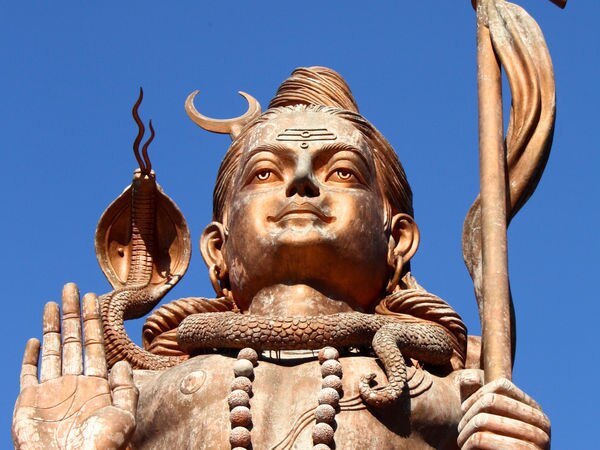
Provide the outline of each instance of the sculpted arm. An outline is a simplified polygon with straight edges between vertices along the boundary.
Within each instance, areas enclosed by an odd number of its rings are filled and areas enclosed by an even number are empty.
[[[538,403],[507,379],[498,379],[477,389],[477,385],[481,386],[483,379],[483,373],[478,370],[465,370],[462,384],[463,392],[478,389],[462,403],[462,410],[463,416],[459,426],[458,446],[463,450],[511,448],[519,450],[550,449],[550,421],[544,413]]]
[[[62,306],[62,334],[59,306],[53,302],[47,303],[44,308],[41,365],[38,378],[38,364],[40,345],[38,339],[30,339],[26,345],[20,379],[21,390],[15,406],[12,429],[14,445],[18,449],[118,449],[125,448],[135,429],[135,415],[138,393],[134,385],[130,365],[124,362],[116,363],[108,376],[107,370],[97,298],[94,294],[85,294],[83,301],[83,315],[80,314],[79,292],[75,284],[66,284],[63,290]],[[83,317],[83,347],[82,342],[81,323]]]

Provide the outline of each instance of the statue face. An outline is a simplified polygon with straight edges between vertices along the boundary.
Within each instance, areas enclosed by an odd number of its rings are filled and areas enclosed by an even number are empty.
[[[303,111],[283,113],[257,127],[248,134],[232,192],[231,204],[227,206],[224,220],[228,233],[223,246],[223,254],[228,268],[231,288],[240,307],[245,310],[259,289],[276,284],[306,284],[320,289],[331,298],[348,302],[354,308],[366,308],[380,297],[388,277],[387,246],[383,201],[377,185],[375,168],[371,152],[362,136],[349,122],[329,114]]]

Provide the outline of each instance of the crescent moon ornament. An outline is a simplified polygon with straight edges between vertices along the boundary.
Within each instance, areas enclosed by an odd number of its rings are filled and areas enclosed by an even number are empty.
[[[186,98],[185,107],[186,112],[192,121],[205,130],[217,133],[225,134],[229,134],[233,140],[237,137],[245,126],[256,118],[261,115],[261,107],[259,102],[253,96],[239,90],[239,94],[247,100],[248,104],[248,109],[243,115],[229,119],[216,119],[210,118],[198,112],[194,105],[194,100],[199,91],[195,90]]]

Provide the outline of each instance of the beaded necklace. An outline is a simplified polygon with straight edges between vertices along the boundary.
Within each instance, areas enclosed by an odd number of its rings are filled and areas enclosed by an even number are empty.
[[[312,432],[313,450],[329,450],[333,448],[336,424],[335,419],[336,414],[339,410],[339,402],[342,395],[342,366],[339,360],[339,353],[334,347],[324,347],[318,354],[322,378],[322,386],[317,398],[319,404],[315,410],[315,424]],[[231,426],[230,439],[230,445],[233,450],[247,450],[252,448],[251,437],[252,420],[250,408],[250,398],[252,394],[252,382],[254,378],[254,368],[258,363],[258,354],[253,348],[244,348],[239,352],[233,368],[235,377],[232,383],[228,399]]]

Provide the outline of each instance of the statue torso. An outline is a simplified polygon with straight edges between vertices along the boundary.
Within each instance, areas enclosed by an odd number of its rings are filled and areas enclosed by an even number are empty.
[[[460,397],[455,372],[445,377],[437,377],[423,370],[409,367],[410,399],[388,408],[366,408],[359,395],[358,383],[361,376],[374,372],[380,385],[387,382],[384,374],[374,358],[365,356],[347,356],[339,358],[343,369],[343,394],[340,401],[340,410],[336,415],[335,443],[338,449],[356,448],[373,449],[456,449],[457,425],[460,419]],[[213,354],[198,356],[176,367],[161,372],[136,371],[135,376],[140,393],[137,415],[137,428],[132,448],[171,448],[228,449],[231,426],[227,399],[234,376],[233,369],[234,357]],[[312,430],[315,423],[314,414],[322,380],[319,362],[309,355],[294,359],[271,359],[262,357],[254,371],[253,392],[250,402],[253,426],[251,432],[253,449],[301,449],[312,448]]]

